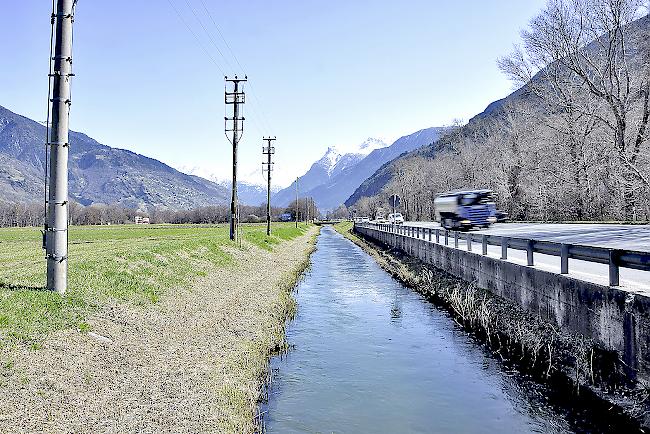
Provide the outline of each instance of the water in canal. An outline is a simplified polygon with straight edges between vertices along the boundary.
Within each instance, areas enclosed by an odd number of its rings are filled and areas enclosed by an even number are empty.
[[[436,308],[415,292],[401,285],[382,270],[369,255],[327,226],[322,231],[312,258],[312,269],[297,288],[298,313],[287,329],[287,340],[293,347],[286,355],[272,359],[273,376],[264,421],[268,433],[366,433],[439,432],[492,433],[600,431],[586,422],[590,415],[572,413],[550,402],[542,387],[508,370],[458,327],[446,313]]]

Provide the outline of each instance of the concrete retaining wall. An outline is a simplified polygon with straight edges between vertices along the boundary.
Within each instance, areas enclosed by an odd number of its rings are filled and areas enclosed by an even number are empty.
[[[493,258],[431,242],[368,228],[355,228],[355,231],[366,237],[398,249],[454,276],[469,282],[476,282],[478,286],[515,303],[565,331],[581,334],[591,338],[607,349],[617,352],[628,368],[627,373],[630,379],[639,381],[644,385],[650,385],[650,298],[613,288],[579,280],[566,276]]]

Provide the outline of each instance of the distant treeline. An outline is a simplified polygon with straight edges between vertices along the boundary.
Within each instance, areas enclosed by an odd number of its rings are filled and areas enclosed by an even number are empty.
[[[181,210],[155,209],[145,212],[121,207],[117,205],[96,204],[84,206],[76,202],[69,202],[69,225],[91,225],[124,224],[134,223],[137,217],[148,217],[152,224],[160,223],[183,224],[215,224],[228,222],[230,217],[230,205],[220,205],[200,207],[190,210]],[[28,204],[6,203],[0,202],[0,227],[7,227],[44,226],[44,205],[33,203]],[[300,198],[297,208],[295,199],[288,207],[271,207],[272,220],[277,221],[284,214],[289,214],[291,219],[295,219],[297,210],[299,219],[303,220],[307,218],[312,219],[317,218],[321,215],[312,198]],[[240,222],[249,223],[266,222],[266,204],[258,206],[240,205]]]

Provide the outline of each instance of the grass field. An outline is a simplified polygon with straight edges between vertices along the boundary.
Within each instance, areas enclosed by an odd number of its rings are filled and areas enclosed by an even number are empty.
[[[140,305],[155,303],[172,286],[188,287],[195,278],[203,276],[213,267],[228,267],[232,260],[227,250],[239,247],[228,239],[228,227],[224,225],[209,226],[141,225],[119,226],[71,227],[70,232],[69,288],[64,298],[44,290],[45,274],[45,263],[39,228],[12,228],[0,229],[0,347],[17,344],[38,348],[43,339],[52,331],[74,328],[84,331],[89,327],[86,322],[87,316],[111,301],[132,303]],[[283,240],[293,239],[306,231],[306,226],[297,229],[291,224],[274,224],[272,237],[266,237],[264,225],[242,225],[243,239],[252,244],[270,251]]]

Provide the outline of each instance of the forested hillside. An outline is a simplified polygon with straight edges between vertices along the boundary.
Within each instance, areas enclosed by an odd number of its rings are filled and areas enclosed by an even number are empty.
[[[456,189],[486,187],[494,190],[499,206],[516,219],[545,220],[648,220],[650,216],[650,149],[648,134],[650,79],[650,19],[640,2],[604,2],[593,0],[551,1],[522,34],[522,44],[510,55],[498,60],[498,66],[521,88],[506,98],[491,104],[486,110],[433,145],[399,158],[381,168],[360,187],[346,204],[369,214],[375,208],[386,204],[388,195],[396,193],[402,197],[404,210],[410,219],[431,219],[433,215],[433,198],[440,192]]]

